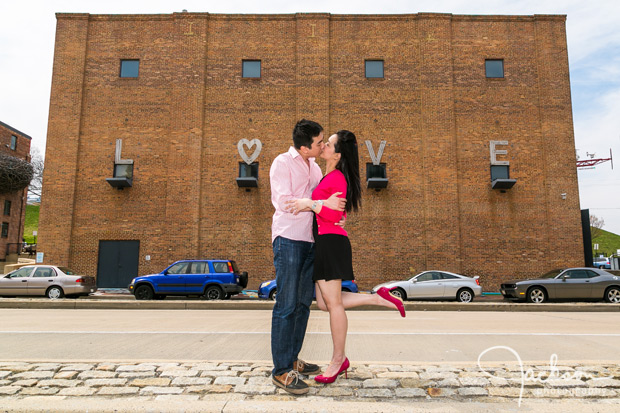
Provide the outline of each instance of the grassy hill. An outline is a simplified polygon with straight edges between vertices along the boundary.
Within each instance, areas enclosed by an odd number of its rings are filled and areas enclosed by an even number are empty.
[[[39,213],[40,205],[27,205],[26,208],[25,220],[24,231],[24,237],[27,243],[34,243],[33,231],[38,231]]]
[[[604,230],[600,230],[601,234],[592,240],[593,245],[595,244],[599,244],[599,248],[597,251],[593,251],[598,257],[601,253],[607,257],[611,255],[611,254],[615,254],[618,249],[620,249],[620,235],[615,234]]]

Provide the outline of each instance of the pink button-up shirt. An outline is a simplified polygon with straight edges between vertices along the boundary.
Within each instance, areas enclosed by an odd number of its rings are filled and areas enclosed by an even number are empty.
[[[288,239],[300,241],[314,242],[312,231],[313,211],[303,212],[296,215],[286,211],[286,201],[301,198],[311,198],[312,192],[322,178],[322,172],[314,158],[309,158],[308,164],[292,145],[287,152],[277,156],[273,162],[270,169],[271,199],[275,210],[272,222],[272,243],[276,237],[281,236]]]

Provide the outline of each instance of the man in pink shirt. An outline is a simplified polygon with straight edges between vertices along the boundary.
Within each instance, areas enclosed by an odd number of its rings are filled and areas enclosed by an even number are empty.
[[[312,279],[314,260],[314,240],[312,234],[313,213],[309,211],[294,214],[288,211],[289,207],[287,201],[302,198],[310,198],[313,191],[322,178],[322,171],[315,161],[323,149],[323,128],[316,122],[303,119],[295,125],[293,132],[293,144],[288,151],[275,158],[270,169],[271,199],[275,209],[272,224],[272,242],[276,275],[277,297],[272,316],[271,346],[274,365],[272,380],[275,385],[292,394],[304,394],[308,392],[308,385],[299,378],[299,374],[316,374],[321,371],[318,365],[303,362],[298,356],[303,344],[313,296],[314,286]],[[331,209],[343,211],[346,201],[335,193],[328,199],[321,202]]]

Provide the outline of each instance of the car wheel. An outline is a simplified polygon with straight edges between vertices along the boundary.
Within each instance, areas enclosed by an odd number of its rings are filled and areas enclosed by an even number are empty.
[[[153,290],[150,286],[146,285],[140,285],[142,286],[137,287],[135,291],[135,296],[136,300],[151,300],[154,298],[154,294]]]
[[[217,286],[209,286],[205,291],[204,298],[208,300],[219,300],[223,298],[224,294],[221,288]]]
[[[276,299],[277,291],[277,289],[273,289],[270,293],[269,295],[269,299],[273,301],[277,300]]]
[[[405,291],[401,288],[396,288],[390,291],[390,292],[392,295],[401,299],[404,301],[407,299]]]
[[[473,301],[474,296],[473,291],[467,288],[461,288],[457,293],[456,297],[457,301],[464,303],[468,303],[472,301]]]
[[[527,295],[527,301],[531,303],[544,303],[547,299],[547,295],[544,289],[543,289],[539,287],[533,287],[528,290]]]
[[[606,290],[605,295],[605,300],[610,303],[614,303],[616,304],[620,303],[620,288],[616,287],[611,287]]]
[[[50,299],[57,299],[62,298],[64,297],[64,293],[62,289],[61,288],[56,286],[51,286],[46,292],[46,296]]]

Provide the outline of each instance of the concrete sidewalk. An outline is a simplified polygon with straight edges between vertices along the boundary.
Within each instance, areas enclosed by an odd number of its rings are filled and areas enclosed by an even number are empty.
[[[251,299],[238,299],[207,301],[196,299],[175,299],[139,301],[130,295],[112,295],[102,299],[90,297],[77,299],[66,299],[50,300],[46,298],[0,298],[0,308],[72,309],[135,309],[142,310],[146,309],[177,310],[268,310],[272,309],[274,302],[265,300]],[[601,302],[559,302],[538,304],[526,303],[517,303],[495,299],[491,300],[480,299],[470,303],[462,303],[447,301],[409,301],[405,302],[406,311],[494,311],[525,312],[620,312],[620,305]],[[373,306],[367,306],[352,309],[348,311],[391,311],[390,309]],[[319,310],[315,302],[310,309]]]
[[[544,363],[537,365],[495,364],[379,364],[353,363],[346,380],[343,376],[331,385],[316,384],[311,376],[305,380],[311,386],[308,395],[292,396],[272,384],[270,375],[271,365],[266,363],[228,362],[179,362],[171,363],[149,362],[42,362],[0,361],[0,411],[209,411],[228,412],[251,411],[358,411],[362,412],[449,411],[516,411],[521,409],[547,411],[618,411],[620,407],[620,367],[614,363],[587,364],[571,362],[552,367]]]

